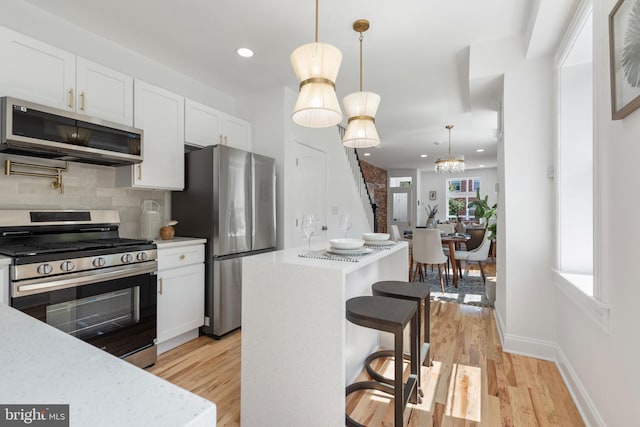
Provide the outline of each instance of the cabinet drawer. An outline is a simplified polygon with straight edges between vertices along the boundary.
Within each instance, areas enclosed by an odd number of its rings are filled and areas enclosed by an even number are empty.
[[[158,249],[158,270],[162,270],[204,262],[204,244],[198,244],[191,246],[183,246],[174,248]]]

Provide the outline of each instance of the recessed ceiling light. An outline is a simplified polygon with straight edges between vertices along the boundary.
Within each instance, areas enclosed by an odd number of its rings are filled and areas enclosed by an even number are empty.
[[[425,158],[429,156],[426,154],[421,154],[420,157]]]
[[[254,54],[254,53],[251,49],[247,48],[238,48],[237,50],[237,54],[242,57],[249,58],[253,56]]]
[[[477,149],[476,152],[484,152],[485,150],[481,148],[479,149]]]
[[[481,164],[477,167],[482,168],[486,166],[483,164]]]
[[[367,152],[363,154],[365,155],[363,156],[369,156],[372,154],[368,152]]]

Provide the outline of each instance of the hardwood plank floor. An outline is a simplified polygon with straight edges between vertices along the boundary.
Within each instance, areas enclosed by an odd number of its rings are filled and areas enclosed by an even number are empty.
[[[420,404],[407,406],[405,417],[408,426],[584,426],[583,422],[563,382],[556,365],[552,362],[502,352],[495,323],[491,309],[449,303],[431,302],[431,355],[434,366],[422,368],[424,398]],[[218,412],[218,426],[240,426],[240,355],[241,335],[239,331],[219,341],[206,337],[201,337],[163,354],[150,372],[216,403]],[[393,426],[393,409],[388,396],[377,392],[361,391],[351,395],[347,402],[347,409],[353,418],[369,426]],[[391,360],[379,360],[378,368],[385,372],[393,372]],[[360,378],[367,378],[364,372]]]

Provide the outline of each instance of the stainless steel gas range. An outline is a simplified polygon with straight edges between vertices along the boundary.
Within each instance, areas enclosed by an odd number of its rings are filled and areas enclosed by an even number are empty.
[[[50,325],[141,367],[152,365],[156,360],[157,269],[156,246],[152,241],[120,238],[118,234],[119,214],[115,210],[59,211],[0,210],[0,253],[11,258],[9,292],[11,306]]]

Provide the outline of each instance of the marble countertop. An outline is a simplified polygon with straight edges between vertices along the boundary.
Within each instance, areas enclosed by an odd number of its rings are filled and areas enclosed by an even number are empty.
[[[3,304],[0,304],[0,340],[3,349],[0,353],[0,404],[70,404],[70,426],[115,426],[181,426],[200,427],[216,425],[216,408],[215,404],[170,383],[50,326]]]
[[[12,258],[7,256],[1,255],[0,256],[0,266],[5,265],[10,265],[11,263]]]
[[[173,247],[186,246],[196,244],[203,244],[207,242],[205,238],[178,237],[177,236],[170,240],[164,240],[158,239],[153,241],[159,249],[169,247]]]

